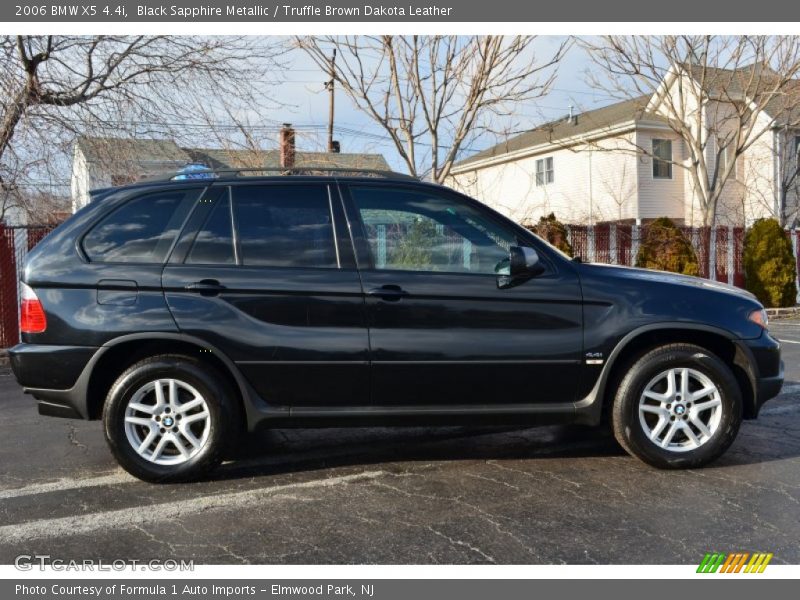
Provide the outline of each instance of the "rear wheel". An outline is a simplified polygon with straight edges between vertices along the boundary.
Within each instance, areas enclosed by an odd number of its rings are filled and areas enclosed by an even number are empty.
[[[686,344],[674,344],[654,349],[637,360],[623,379],[616,394],[612,417],[615,436],[621,445],[631,454],[651,465],[661,468],[688,468],[699,467],[709,463],[724,453],[736,437],[742,418],[742,404],[741,393],[734,375],[726,364],[707,350],[698,346]]]
[[[110,390],[103,412],[105,435],[113,454],[123,468],[140,479],[157,482],[175,482],[199,478],[219,464],[236,425],[235,398],[221,375],[209,366],[187,356],[165,355],[146,359],[131,366],[119,377]]]

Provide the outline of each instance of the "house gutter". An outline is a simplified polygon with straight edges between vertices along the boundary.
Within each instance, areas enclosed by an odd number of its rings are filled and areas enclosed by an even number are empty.
[[[589,134],[579,135],[539,144],[508,153],[475,161],[455,167],[451,171],[451,176],[470,172],[526,158],[553,151],[555,149],[568,149],[576,145],[595,141],[636,130],[641,128],[673,131],[668,125],[658,121],[629,120],[613,127],[601,130],[596,130]]]

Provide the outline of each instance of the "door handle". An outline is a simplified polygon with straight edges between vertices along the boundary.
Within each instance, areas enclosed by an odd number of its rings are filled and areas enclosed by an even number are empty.
[[[385,285],[369,290],[368,295],[379,298],[386,301],[398,301],[409,294],[398,285]]]
[[[207,295],[211,296],[219,294],[219,293],[227,288],[218,281],[213,279],[204,279],[200,281],[191,283],[185,286],[186,291],[198,292],[202,295]]]

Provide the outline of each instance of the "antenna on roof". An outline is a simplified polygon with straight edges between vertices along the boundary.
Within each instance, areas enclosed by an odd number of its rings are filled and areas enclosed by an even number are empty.
[[[574,107],[571,103],[569,106],[569,111],[567,119],[567,122],[573,125],[577,125],[577,115],[574,111]]]

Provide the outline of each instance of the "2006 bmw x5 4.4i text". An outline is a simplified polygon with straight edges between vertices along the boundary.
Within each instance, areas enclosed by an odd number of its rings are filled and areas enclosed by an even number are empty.
[[[196,479],[217,465],[243,432],[261,427],[476,422],[611,424],[625,450],[653,466],[664,468],[699,467],[719,457],[734,440],[742,420],[755,418],[764,402],[778,393],[784,380],[779,343],[769,335],[764,308],[746,291],[697,278],[622,267],[581,264],[482,204],[449,189],[397,175],[376,173],[293,173],[291,177],[218,172],[212,178],[155,181],[97,192],[95,200],[58,227],[28,255],[22,286],[22,342],[10,351],[14,373],[44,415],[102,420],[110,448],[123,468],[150,482]]]

